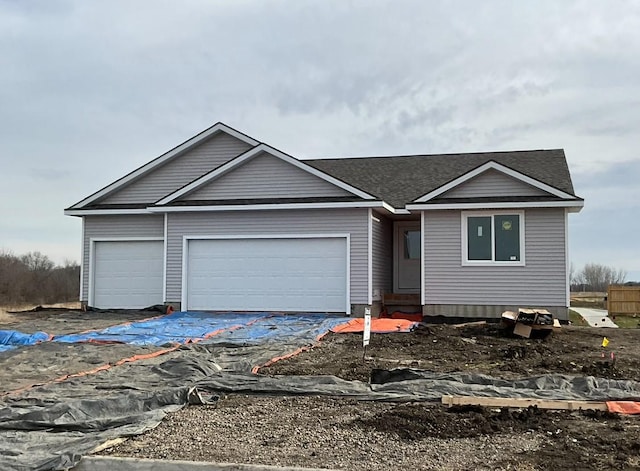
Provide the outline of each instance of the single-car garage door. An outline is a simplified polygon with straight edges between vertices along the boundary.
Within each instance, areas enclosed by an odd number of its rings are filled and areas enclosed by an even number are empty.
[[[279,311],[344,312],[347,308],[347,239],[343,237],[315,238],[262,238],[189,240],[187,250],[186,297],[187,310]]]
[[[93,297],[88,301],[92,306],[100,308],[126,308],[137,309],[163,303],[163,241],[94,241],[93,273]]]

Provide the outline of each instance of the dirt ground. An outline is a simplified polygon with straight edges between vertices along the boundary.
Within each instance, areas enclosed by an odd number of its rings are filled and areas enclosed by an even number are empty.
[[[102,365],[111,364],[134,355],[150,353],[159,350],[159,347],[144,347],[122,344],[70,344],[47,342],[0,353],[0,395],[29,386],[43,384],[69,375],[92,370]],[[0,316],[0,330],[16,330],[26,333],[41,331],[54,335],[60,335],[104,328],[113,325],[144,319],[158,315],[159,313],[140,311],[104,312],[91,312],[56,310],[48,310],[33,312],[8,313],[5,307]],[[9,310],[18,309],[12,306]]]
[[[640,469],[640,418],[599,412],[568,412],[544,411],[533,408],[521,410],[466,407],[448,409],[433,403],[404,404],[359,402],[347,399],[319,397],[260,397],[230,395],[212,407],[189,407],[172,415],[155,430],[130,440],[104,453],[121,456],[237,462],[371,470],[394,469],[490,469],[531,470]],[[544,340],[529,340],[508,336],[495,326],[458,329],[445,325],[432,325],[409,334],[373,335],[363,362],[362,336],[357,334],[330,334],[315,348],[261,370],[261,374],[278,375],[332,374],[345,379],[368,381],[372,368],[412,367],[442,372],[462,371],[483,373],[506,379],[549,373],[587,374],[611,378],[640,380],[640,330],[623,329],[607,330],[567,326]],[[602,361],[602,340],[605,335],[611,340],[605,353],[615,352],[615,364]]]
[[[516,410],[469,407],[447,409],[430,403],[395,404],[391,403],[359,402],[348,399],[320,397],[274,397],[233,395],[220,400],[217,406],[189,407],[170,416],[155,429],[108,450],[104,454],[120,456],[266,464],[356,470],[422,469],[439,470],[533,470],[640,469],[640,423],[637,419],[604,413],[551,412],[534,409]]]
[[[97,330],[118,324],[138,321],[160,315],[162,314],[158,312],[125,310],[121,311],[99,312],[95,311],[85,312],[79,310],[79,303],[66,303],[62,305],[52,305],[53,309],[47,309],[36,311],[29,311],[34,306],[22,306],[0,307],[0,330],[16,330],[27,333],[32,333],[38,331],[43,331],[52,335],[60,335],[81,332],[88,330]],[[23,311],[21,312],[9,312],[11,311]]]
[[[554,469],[640,469],[640,418],[592,412],[553,412],[534,409],[517,410],[470,407],[447,409],[438,404],[360,402],[345,398],[228,395],[212,406],[191,406],[171,415],[156,428],[103,453],[121,456],[255,463],[366,470],[399,469],[502,469],[519,470]],[[372,368],[411,367],[440,372],[468,371],[509,379],[548,373],[565,373],[640,381],[640,329],[601,329],[567,326],[543,340],[530,340],[506,336],[495,325],[460,329],[445,325],[431,325],[408,334],[374,334],[363,361],[362,336],[357,334],[329,334],[314,348],[260,370],[265,375],[332,374],[345,379],[368,381]],[[64,344],[46,343],[0,354],[0,393],[41,382],[156,349],[126,345]],[[5,315],[0,327],[29,332],[40,330],[55,334],[77,332],[155,316],[147,312],[93,313],[48,311]],[[602,352],[615,352],[615,362],[602,361]],[[610,341],[606,351],[600,346],[605,335]]]
[[[409,334],[373,335],[363,362],[362,336],[355,334],[329,334],[316,348],[261,370],[262,374],[333,374],[344,379],[368,381],[373,368],[391,369],[398,367],[409,367],[445,373],[461,371],[486,374],[503,379],[513,379],[550,373],[559,373],[575,375],[592,375],[606,378],[625,379],[640,381],[640,329],[602,329],[582,327],[564,327],[545,339],[526,339],[505,335],[497,323],[485,326],[457,329],[448,325],[430,325]],[[604,335],[610,340],[605,350],[601,345]],[[609,360],[612,351],[615,360],[612,364]],[[602,360],[603,353],[607,361]]]

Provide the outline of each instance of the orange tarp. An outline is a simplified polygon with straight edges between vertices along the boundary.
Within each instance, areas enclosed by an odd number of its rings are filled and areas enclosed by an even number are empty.
[[[635,415],[640,414],[640,402],[630,401],[608,401],[606,402],[609,412],[630,415]]]
[[[416,326],[417,322],[403,319],[375,318],[371,320],[371,333],[378,333],[409,332]],[[364,328],[364,318],[355,318],[343,324],[341,324],[331,329],[332,332],[337,333],[352,333],[363,332]]]

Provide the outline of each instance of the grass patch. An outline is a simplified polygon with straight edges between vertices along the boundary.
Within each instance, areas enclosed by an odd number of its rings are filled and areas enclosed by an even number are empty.
[[[579,307],[595,309],[607,309],[606,303],[603,299],[601,300],[590,300],[571,298],[570,303],[570,307]]]
[[[584,318],[579,314],[575,311],[569,309],[569,321],[570,321],[572,325],[579,326],[588,326],[588,324]]]
[[[634,317],[630,315],[618,315],[611,317],[613,322],[621,328],[639,328],[640,321],[640,317]]]

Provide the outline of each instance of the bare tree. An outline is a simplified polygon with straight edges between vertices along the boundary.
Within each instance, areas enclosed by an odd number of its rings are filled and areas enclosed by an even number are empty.
[[[45,273],[51,271],[55,266],[54,262],[50,260],[47,256],[38,251],[30,252],[20,257],[20,259],[25,266],[32,272],[36,272]]]
[[[71,301],[78,299],[79,278],[80,268],[77,263],[65,260],[64,266],[58,266],[45,255],[39,252],[31,252],[21,256],[17,256],[7,251],[0,250],[0,304],[35,303],[39,304]]]
[[[614,284],[621,284],[625,281],[627,274],[626,270],[616,268],[594,263],[587,263],[581,271],[576,272],[571,281],[573,286],[582,286],[585,290],[592,291],[607,291],[609,285]]]

